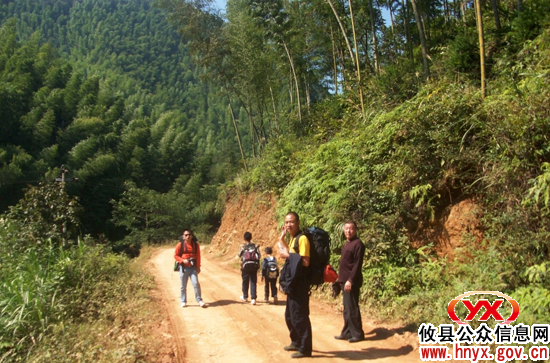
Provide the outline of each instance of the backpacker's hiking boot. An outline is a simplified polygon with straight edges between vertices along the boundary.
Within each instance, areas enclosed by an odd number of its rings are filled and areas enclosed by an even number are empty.
[[[351,338],[349,336],[341,335],[337,335],[339,336],[334,336],[334,339],[341,340],[347,340]]]
[[[311,354],[307,355],[298,351],[294,353],[291,356],[291,358],[298,358],[311,357]]]
[[[298,351],[299,347],[295,345],[292,342],[289,346],[285,346],[284,349],[286,351]]]

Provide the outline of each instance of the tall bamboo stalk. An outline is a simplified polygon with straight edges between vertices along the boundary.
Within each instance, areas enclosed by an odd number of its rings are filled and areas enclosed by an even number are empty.
[[[246,172],[248,172],[245,158],[241,142],[240,137],[236,123],[235,117],[234,114],[231,103],[230,99],[229,102],[229,106],[233,122],[235,129],[238,142],[242,159],[244,167]]]
[[[364,118],[365,112],[364,107],[364,103],[362,89],[361,81],[360,66],[358,56],[358,50],[356,37],[356,33],[354,23],[354,19],[351,0],[348,0],[349,2],[350,13],[352,28],[354,44],[357,73],[358,84],[361,106],[362,115]]]
[[[419,11],[417,7],[416,0],[411,0],[412,6],[413,6],[413,10],[419,33],[421,44],[422,51],[425,76],[426,79],[429,79],[430,75],[429,67],[428,62],[428,55],[426,41],[424,32],[422,22]]]
[[[299,87],[297,76],[295,70],[294,63],[288,48],[286,44],[287,43],[283,41],[284,48],[287,54],[287,56],[289,60],[292,72],[293,77],[295,82],[298,110],[298,115],[300,123],[302,121],[301,106]]]
[[[351,61],[354,62],[354,58],[351,46],[348,38],[342,23],[334,6],[331,0],[327,0],[333,12],[341,30],[345,41],[349,52],[350,54]]]
[[[480,0],[475,0],[476,17],[477,23],[479,42],[480,61],[481,75],[481,85],[482,97],[485,98],[486,94],[486,89],[485,66],[485,60],[484,41],[484,37],[482,17],[480,2]]]
[[[372,36],[373,52],[375,64],[375,71],[376,75],[379,75],[380,68],[380,64],[378,52],[378,47],[376,35],[376,28],[374,18],[374,10],[373,1],[375,0],[369,0],[370,10],[370,16],[372,32]]]
[[[274,119],[277,131],[278,130],[281,128],[279,126],[277,113],[275,101],[271,85],[269,85],[270,92],[271,96],[272,104],[274,112]]]
[[[332,52],[333,58],[334,78],[334,84],[335,94],[338,94],[337,72],[336,52],[333,32],[332,25],[330,26],[331,32]]]

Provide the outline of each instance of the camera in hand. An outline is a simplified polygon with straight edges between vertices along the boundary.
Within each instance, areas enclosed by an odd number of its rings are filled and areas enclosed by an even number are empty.
[[[195,266],[196,264],[196,258],[195,258],[192,257],[188,259],[190,266]]]

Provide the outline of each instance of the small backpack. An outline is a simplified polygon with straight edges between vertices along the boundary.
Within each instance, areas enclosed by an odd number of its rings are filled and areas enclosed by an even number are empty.
[[[242,257],[242,269],[245,271],[249,271],[251,272],[259,270],[259,255],[256,246],[252,243],[248,243],[250,244],[245,245]]]
[[[269,258],[269,257],[265,259],[266,267],[266,277],[270,279],[276,279],[279,275],[279,268],[274,257]]]
[[[298,242],[301,235],[306,235],[310,243],[310,261],[311,285],[319,285],[324,282],[323,273],[330,260],[330,244],[331,240],[327,231],[317,227],[312,227],[302,232],[299,233],[296,237],[294,245],[294,249],[297,253],[299,249],[299,244]]]

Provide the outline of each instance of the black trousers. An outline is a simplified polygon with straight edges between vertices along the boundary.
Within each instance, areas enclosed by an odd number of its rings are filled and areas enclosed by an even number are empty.
[[[265,300],[268,300],[269,296],[269,291],[271,286],[271,296],[275,298],[277,297],[277,292],[276,283],[277,279],[276,278],[274,279],[265,278]]]
[[[249,272],[251,271],[244,271],[243,269],[242,274],[242,286],[243,298],[247,299],[248,295],[249,286],[250,284],[250,291],[251,299],[257,299],[256,286],[257,288],[257,271]]]
[[[298,286],[295,287],[293,292],[287,296],[285,314],[285,320],[290,333],[290,338],[293,344],[299,347],[299,351],[306,355],[311,355],[312,351],[312,332],[311,323],[309,317],[309,283],[305,280],[299,282]]]
[[[361,284],[352,284],[352,288],[350,292],[346,292],[344,289],[344,283],[342,283],[343,300],[344,310],[343,309],[344,326],[341,333],[342,336],[350,338],[357,338],[364,339],[364,332],[362,328],[361,312],[359,306],[359,296]]]

